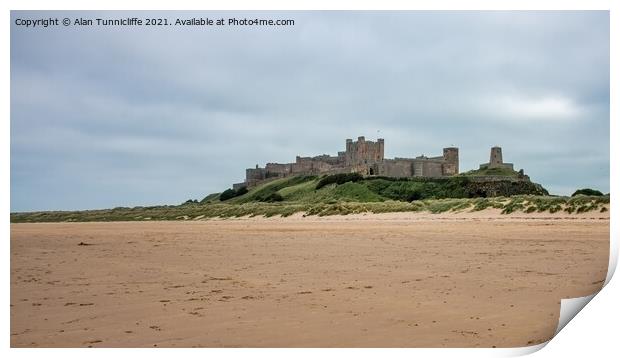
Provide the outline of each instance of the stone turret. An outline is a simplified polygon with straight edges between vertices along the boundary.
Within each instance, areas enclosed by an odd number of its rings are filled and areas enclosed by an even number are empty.
[[[459,151],[457,147],[449,147],[443,149],[443,156],[444,162],[442,174],[445,175],[455,175],[459,173]]]
[[[502,147],[495,146],[491,148],[489,162],[480,165],[480,169],[489,169],[498,168],[514,170],[514,167],[512,163],[503,163]]]
[[[503,162],[502,151],[501,147],[499,147],[495,146],[491,148],[489,164],[489,168],[503,167]]]

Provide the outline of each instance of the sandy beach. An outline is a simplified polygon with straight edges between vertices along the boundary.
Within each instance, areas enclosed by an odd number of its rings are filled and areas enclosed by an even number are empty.
[[[496,210],[455,214],[393,213],[322,217],[248,218],[195,221],[25,224],[11,224],[11,347],[515,347],[539,344],[551,338],[558,323],[560,299],[592,294],[601,288],[607,272],[609,249],[609,212],[574,215],[558,213],[500,215]]]

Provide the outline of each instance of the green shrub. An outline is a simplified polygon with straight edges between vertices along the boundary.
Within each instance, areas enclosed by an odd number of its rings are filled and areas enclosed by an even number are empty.
[[[597,190],[592,189],[588,188],[583,188],[585,189],[580,189],[574,192],[571,196],[572,197],[579,195],[594,196],[603,196],[603,193]]]
[[[220,201],[225,201],[233,198],[239,196],[243,195],[247,193],[248,193],[248,189],[244,186],[245,187],[242,187],[237,190],[232,189],[228,189],[221,193],[219,197]]]
[[[219,199],[221,201],[225,201],[234,198],[236,195],[236,191],[233,189],[228,189],[226,190],[220,194]]]

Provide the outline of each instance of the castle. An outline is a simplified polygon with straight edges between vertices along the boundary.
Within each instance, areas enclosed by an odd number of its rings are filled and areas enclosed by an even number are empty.
[[[451,176],[459,173],[459,158],[458,147],[443,148],[443,155],[433,157],[419,156],[415,158],[400,158],[388,159],[384,158],[384,139],[380,138],[375,142],[366,140],[364,136],[360,136],[357,141],[346,139],[345,151],[338,152],[337,156],[323,155],[312,157],[303,157],[297,156],[294,163],[267,163],[264,168],[258,167],[246,169],[246,177],[244,182],[234,184],[232,188],[237,189],[244,187],[252,187],[263,182],[292,175],[311,175],[349,173],[359,173],[363,175],[376,175],[392,177],[438,177]]]

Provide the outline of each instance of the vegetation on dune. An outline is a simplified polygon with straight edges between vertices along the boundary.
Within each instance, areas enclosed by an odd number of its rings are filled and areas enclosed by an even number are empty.
[[[221,201],[225,201],[233,198],[239,196],[243,195],[247,193],[248,193],[248,189],[244,186],[236,190],[234,189],[228,189],[223,192],[219,195],[219,200]]]
[[[230,201],[233,203],[264,202],[279,201],[277,200],[272,200],[276,197],[273,194],[278,192],[283,189],[316,180],[317,176],[296,176],[278,179],[277,179],[252,189],[247,194]]]
[[[219,195],[219,200],[221,201],[225,201],[232,198],[236,196],[236,191],[233,189],[227,189]]]
[[[340,174],[328,175],[322,177],[316,185],[315,189],[320,189],[325,186],[331,184],[342,184],[350,182],[356,182],[364,179],[362,175],[358,173],[344,173]]]
[[[536,184],[511,180],[489,183],[480,183],[465,176],[437,179],[428,178],[400,179],[384,177],[365,177],[346,174],[331,176],[301,176],[276,179],[252,189],[228,190],[220,194],[210,194],[201,201],[189,200],[180,205],[141,207],[128,208],[124,207],[104,210],[36,212],[32,213],[11,213],[10,222],[124,221],[163,220],[197,220],[207,218],[229,218],[247,216],[289,216],[296,213],[308,215],[343,215],[359,213],[411,212],[425,211],[432,213],[463,211],[476,211],[494,207],[504,214],[541,212],[576,214],[596,210],[603,212],[608,211],[609,195],[578,195],[571,197],[557,197],[545,195],[547,191]],[[496,193],[508,193],[503,196]]]
[[[200,202],[202,204],[208,203],[219,199],[220,193],[212,193],[203,198]]]
[[[601,192],[600,191],[588,188],[583,188],[585,189],[580,189],[574,192],[571,196],[574,197],[578,195],[595,196],[601,196],[605,195]]]
[[[431,179],[400,179],[379,177],[377,178],[368,178],[364,183],[371,191],[387,199],[403,201],[411,201],[429,199],[454,198],[465,198],[475,196],[466,190],[470,182],[467,178],[457,177],[446,179],[437,180]]]
[[[529,213],[534,212],[563,212],[567,214],[576,214],[594,211],[607,212],[610,196],[592,196],[560,197],[523,195],[510,197],[441,199],[429,199],[410,202],[389,200],[372,202],[361,202],[338,200],[318,203],[304,202],[254,202],[235,204],[219,202],[187,205],[142,207],[66,212],[11,213],[11,223],[24,222],[111,221],[174,220],[194,220],[208,218],[230,218],[246,216],[289,216],[296,213],[321,216],[330,215],[343,215],[359,213],[414,212],[424,211],[434,213],[484,210],[488,208],[495,208],[506,214],[517,212]]]
[[[333,190],[332,195],[332,200],[341,201],[364,202],[378,202],[385,201],[385,198],[370,189],[365,185],[360,184],[352,182],[348,182],[341,185],[336,185]]]

